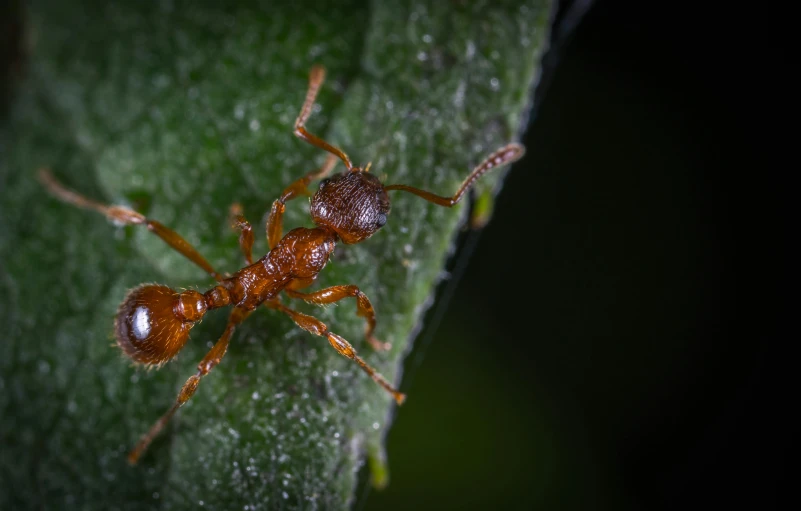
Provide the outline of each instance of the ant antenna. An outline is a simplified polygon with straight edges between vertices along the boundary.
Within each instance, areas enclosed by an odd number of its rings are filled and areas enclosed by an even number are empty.
[[[428,201],[444,207],[452,207],[460,201],[466,191],[472,186],[474,182],[491,169],[511,163],[521,158],[525,152],[525,148],[520,144],[516,143],[512,143],[502,147],[491,154],[474,169],[463,182],[453,196],[449,197],[440,196],[427,191],[405,185],[400,184],[385,186],[383,190],[399,190],[408,192],[416,195]]]

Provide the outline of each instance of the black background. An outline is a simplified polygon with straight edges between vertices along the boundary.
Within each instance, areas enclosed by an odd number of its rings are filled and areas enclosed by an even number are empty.
[[[529,153],[508,175],[491,224],[480,234],[463,236],[462,258],[451,263],[458,282],[439,289],[440,306],[428,314],[427,325],[407,363],[403,389],[410,395],[389,435],[388,448],[392,482],[382,493],[366,489],[366,509],[656,509],[717,508],[734,504],[768,509],[788,482],[789,446],[799,425],[791,419],[793,362],[780,339],[790,339],[778,327],[788,304],[777,294],[788,277],[783,266],[790,232],[780,225],[786,214],[778,199],[780,185],[774,176],[787,133],[779,122],[787,109],[782,74],[798,60],[782,60],[782,12],[696,4],[603,1],[596,3],[559,54],[548,88],[524,139]]]

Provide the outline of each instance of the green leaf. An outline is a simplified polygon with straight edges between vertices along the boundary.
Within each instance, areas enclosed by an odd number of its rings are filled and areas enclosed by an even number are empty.
[[[238,329],[227,355],[136,467],[127,466],[125,455],[138,438],[171,405],[180,387],[224,327],[226,312],[210,313],[177,359],[156,372],[133,367],[113,346],[112,319],[127,290],[143,281],[206,290],[213,281],[144,229],[114,227],[98,214],[71,207],[48,196],[35,180],[36,169],[47,165],[66,185],[98,200],[128,204],[182,233],[219,270],[233,272],[244,264],[227,219],[229,205],[240,202],[257,235],[256,257],[267,251],[263,231],[266,210],[286,185],[321,164],[326,155],[291,136],[291,126],[303,100],[311,64],[322,63],[329,73],[308,128],[344,148],[357,164],[373,163],[372,171],[386,182],[407,184],[450,194],[474,165],[491,150],[520,136],[548,31],[551,3],[547,0],[484,2],[342,2],[323,8],[316,4],[233,2],[105,2],[83,1],[34,3],[27,17],[30,60],[0,141],[0,322],[6,329],[0,348],[0,508],[163,509],[328,509],[345,507],[352,497],[358,469],[369,451],[378,483],[387,482],[381,443],[396,411],[388,395],[349,361],[275,311],[258,310]],[[363,340],[363,322],[351,301],[321,310],[299,303],[345,337],[391,381],[401,382],[401,365],[467,208],[441,209],[411,195],[395,192],[388,225],[358,247],[341,245],[314,287],[355,283],[372,299],[378,314],[377,336],[394,344],[390,353],[374,353]],[[289,204],[284,229],[311,225],[306,200]],[[504,172],[494,172],[481,181],[479,191],[495,190]]]

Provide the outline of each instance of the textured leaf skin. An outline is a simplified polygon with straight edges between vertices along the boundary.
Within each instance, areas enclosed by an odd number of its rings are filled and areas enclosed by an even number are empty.
[[[308,127],[342,146],[359,165],[373,161],[372,171],[388,184],[400,182],[448,194],[488,151],[521,135],[548,29],[551,2],[341,2],[325,7],[295,3],[171,2],[128,2],[117,4],[85,1],[33,3],[28,14],[31,61],[0,140],[0,318],[5,334],[0,350],[0,508],[162,509],[340,509],[349,503],[365,451],[378,453],[395,409],[387,394],[323,341],[298,329],[283,315],[260,309],[238,329],[225,361],[202,382],[197,394],[135,468],[124,463],[127,450],[172,401],[178,389],[224,326],[225,312],[209,314],[178,358],[157,372],[133,368],[112,345],[112,318],[127,289],[146,281],[205,291],[212,280],[142,229],[114,227],[98,215],[61,204],[45,194],[34,178],[36,169],[47,164],[63,182],[94,198],[130,204],[181,233],[219,269],[232,272],[243,264],[227,220],[228,206],[238,200],[257,232],[256,257],[267,251],[262,229],[269,204],[287,184],[321,163],[325,155],[291,136],[291,127],[304,95],[308,70],[314,62],[326,65],[329,77]],[[401,382],[400,366],[467,208],[439,209],[409,195],[394,192],[389,224],[370,240],[358,246],[341,246],[315,286],[357,283],[377,307],[379,338],[393,342],[391,353],[373,353],[362,338],[363,321],[350,301],[322,310],[299,304],[346,338],[390,380]],[[289,205],[284,228],[310,224],[304,199]],[[480,190],[493,190],[504,173],[495,171],[481,183]]]

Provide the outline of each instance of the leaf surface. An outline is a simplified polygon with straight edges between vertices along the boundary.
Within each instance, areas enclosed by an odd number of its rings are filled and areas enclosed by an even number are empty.
[[[303,99],[310,65],[322,63],[329,73],[308,128],[344,148],[358,165],[372,161],[372,171],[386,183],[404,183],[448,195],[489,151],[521,136],[548,30],[551,2],[339,2],[323,9],[313,3],[149,2],[108,3],[85,1],[35,3],[29,14],[29,71],[2,131],[0,177],[0,316],[6,335],[0,346],[0,508],[163,509],[337,509],[350,502],[365,451],[377,461],[395,408],[388,396],[352,363],[275,311],[257,310],[237,331],[227,355],[135,468],[125,464],[125,453],[173,401],[175,394],[224,327],[226,312],[209,313],[178,358],[157,372],[132,367],[113,346],[112,319],[127,290],[144,281],[204,291],[213,284],[206,275],[143,229],[114,227],[97,214],[72,208],[47,196],[35,180],[36,169],[47,165],[68,186],[99,200],[130,205],[180,232],[219,270],[233,272],[244,264],[227,218],[230,204],[240,202],[256,233],[256,258],[267,251],[263,230],[268,207],[286,185],[321,164],[326,155],[292,137],[291,128]],[[452,210],[432,206],[411,195],[394,192],[389,224],[361,246],[341,245],[313,288],[357,283],[378,310],[378,337],[394,344],[390,353],[374,353],[363,340],[363,324],[351,300],[323,309],[295,303],[298,309],[317,315],[392,381],[401,382],[400,367],[467,208],[463,204]],[[311,226],[305,199],[289,204],[284,227]],[[495,171],[479,183],[485,194],[495,189],[504,173]]]

